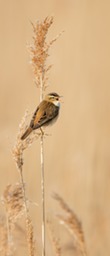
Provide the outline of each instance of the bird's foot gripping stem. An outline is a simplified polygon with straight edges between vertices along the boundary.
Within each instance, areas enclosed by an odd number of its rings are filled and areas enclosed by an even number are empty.
[[[41,135],[44,136],[44,132],[42,128],[40,126]]]

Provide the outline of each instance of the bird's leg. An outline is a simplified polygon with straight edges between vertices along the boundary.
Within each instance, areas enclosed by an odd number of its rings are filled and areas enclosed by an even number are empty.
[[[40,126],[40,130],[43,137],[44,133],[44,132],[42,128]]]

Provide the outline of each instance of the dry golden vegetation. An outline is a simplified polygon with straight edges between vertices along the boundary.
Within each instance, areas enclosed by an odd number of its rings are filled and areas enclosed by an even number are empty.
[[[110,6],[110,1],[59,1],[54,0],[38,1],[34,0],[30,3],[25,0],[17,2],[13,0],[1,3],[0,27],[1,31],[1,56],[0,60],[1,70],[1,98],[0,102],[1,126],[0,142],[1,164],[1,173],[0,192],[1,198],[0,211],[0,256],[26,255],[33,256],[40,255],[73,256],[97,256],[110,255],[110,211],[109,200],[110,188],[109,184],[110,176],[110,123],[109,119],[110,105],[110,78],[109,74],[110,42],[109,30],[110,18],[109,12]],[[26,129],[33,112],[45,93],[55,91],[64,96],[58,122],[52,128],[47,128],[43,136],[40,131],[35,131],[22,142],[20,138]],[[48,13],[53,13],[55,17],[47,17]],[[31,41],[28,45],[28,51],[25,46],[27,41]],[[25,111],[28,105],[29,110]],[[40,22],[35,22],[36,18]],[[64,32],[59,34],[64,28]],[[16,138],[17,128],[18,133]],[[24,116],[21,121],[24,112]]]
[[[14,235],[13,230],[17,228],[16,224],[19,217],[24,216],[25,222],[24,229],[24,233],[26,233],[26,237],[28,253],[29,256],[33,256],[37,255],[35,250],[34,231],[32,222],[29,211],[29,203],[26,194],[25,184],[23,174],[23,168],[25,163],[24,156],[24,152],[34,141],[40,137],[41,145],[41,192],[41,204],[42,206],[41,211],[42,221],[41,226],[42,232],[41,239],[42,241],[41,246],[41,250],[40,255],[45,256],[46,254],[46,213],[45,200],[46,196],[45,191],[45,180],[44,157],[44,142],[45,132],[40,132],[34,133],[28,137],[24,141],[20,139],[22,135],[26,129],[26,123],[27,111],[19,126],[19,130],[15,144],[12,151],[14,161],[15,161],[17,169],[19,173],[20,179],[20,183],[17,183],[14,185],[11,184],[7,185],[4,192],[2,201],[5,207],[6,223],[4,227],[2,227],[2,232],[4,233],[3,238],[4,241],[1,244],[1,253],[10,256],[15,254],[17,250],[17,246],[15,249],[16,242],[14,240]],[[37,86],[40,90],[40,97],[41,101],[47,86],[48,75],[51,65],[47,66],[47,59],[49,55],[49,50],[53,43],[57,40],[58,36],[47,44],[47,40],[46,40],[49,28],[53,23],[53,17],[47,17],[41,22],[37,22],[35,25],[32,23],[34,35],[34,44],[30,48],[32,56],[31,57],[34,70],[35,81]],[[83,231],[80,223],[76,215],[71,211],[67,205],[59,195],[54,194],[54,198],[57,200],[68,215],[68,218],[59,215],[60,221],[65,224],[67,228],[71,233],[75,241],[74,245],[77,251],[82,255],[86,255],[85,245]],[[59,240],[53,236],[53,231],[50,232],[54,248],[54,252],[56,256],[61,256],[61,249],[59,245]],[[49,228],[51,231],[51,226],[48,221]]]

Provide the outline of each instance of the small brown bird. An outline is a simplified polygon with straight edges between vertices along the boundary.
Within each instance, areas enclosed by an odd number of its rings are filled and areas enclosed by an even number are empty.
[[[29,126],[23,135],[22,134],[21,140],[23,140],[34,130],[50,124],[54,122],[58,117],[60,106],[60,96],[56,93],[50,93],[46,95],[44,99],[39,105],[36,110],[33,116]]]

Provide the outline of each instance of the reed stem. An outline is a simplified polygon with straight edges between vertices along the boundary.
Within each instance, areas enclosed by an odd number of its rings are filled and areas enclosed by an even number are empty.
[[[26,197],[25,187],[24,183],[23,174],[22,165],[19,169],[20,179],[22,187],[23,198],[24,202],[24,206],[25,210],[26,218],[28,218],[28,209]]]
[[[44,167],[44,135],[42,129],[41,131],[40,144],[40,148],[41,164],[41,195],[42,211],[42,256],[45,256],[45,243],[46,245],[45,240],[46,240],[45,237],[45,182]],[[44,100],[43,99],[43,71],[42,74],[40,78],[40,101]]]
[[[42,201],[41,199],[42,205],[42,256],[45,256],[45,184],[44,169],[44,147],[43,138],[43,134],[41,134],[40,144],[41,150],[41,193]]]

